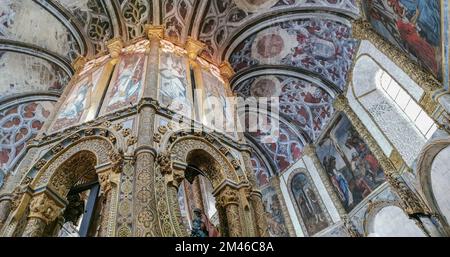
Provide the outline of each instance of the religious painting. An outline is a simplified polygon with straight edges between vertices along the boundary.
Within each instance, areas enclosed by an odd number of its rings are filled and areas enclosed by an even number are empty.
[[[207,119],[221,117],[221,119],[206,120],[206,125],[210,126],[214,128],[227,133],[228,135],[235,136],[234,111],[234,107],[230,101],[227,98],[233,95],[225,83],[225,82],[220,79],[219,76],[213,73],[209,70],[210,71],[203,71],[202,76],[204,88],[205,104],[204,102],[205,116],[209,117]],[[222,124],[215,124],[221,120],[222,120]]]
[[[93,101],[99,82],[99,80],[103,72],[104,68],[100,68],[87,75],[78,82],[73,85],[66,99],[62,105],[52,129],[53,132],[65,128],[85,122],[87,122],[89,118],[96,118],[89,114],[97,111],[98,104]]]
[[[271,237],[288,237],[289,233],[287,227],[285,218],[283,214],[281,200],[275,189],[271,186],[268,186],[262,189],[263,201],[264,206],[265,210],[266,219],[268,224],[269,233]]]
[[[325,208],[318,192],[309,175],[303,172],[299,172],[292,177],[289,184],[291,190],[290,194],[294,203],[297,208],[297,213],[303,224],[302,224],[308,235],[310,236],[314,235],[319,232],[328,227],[330,224],[328,217],[325,211],[324,212]]]
[[[189,64],[187,58],[183,56],[179,56],[172,52],[161,51],[160,61],[160,86],[159,95],[162,105],[179,114],[190,118],[192,115],[192,109],[190,93],[190,86],[188,80],[188,73],[187,69]]]
[[[432,72],[435,77],[442,81],[442,57],[441,16],[441,0],[386,0],[380,1],[366,0],[364,3],[366,13],[374,29],[386,39],[407,53],[415,60]]]
[[[142,94],[144,81],[145,81],[145,74],[147,62],[147,56],[143,53],[138,54],[135,53],[131,54],[123,54],[120,59],[118,66],[115,71],[106,98],[106,113],[112,112],[117,110],[137,104]]]
[[[347,82],[348,71],[352,68],[352,59],[356,51],[357,41],[351,38],[351,28],[346,25],[334,20],[321,18],[305,18],[303,19],[286,21],[264,29],[250,36],[237,46],[233,51],[229,60],[236,72],[262,64],[271,65],[286,65],[301,68],[319,74],[332,82],[340,88],[344,88]]]
[[[367,145],[351,124],[347,117],[340,115],[337,119],[332,127],[321,140],[317,148],[317,152],[322,164],[328,175],[336,192],[347,211],[350,211],[363,200],[368,196],[385,181],[384,172],[373,154],[369,149]]]

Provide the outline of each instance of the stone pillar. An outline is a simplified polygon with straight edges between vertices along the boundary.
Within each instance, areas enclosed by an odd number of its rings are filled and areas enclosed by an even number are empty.
[[[201,209],[204,213],[206,211],[204,206],[203,199],[202,191],[200,183],[200,178],[197,176],[194,180],[192,186],[193,194],[195,205],[196,207]]]
[[[334,188],[326,171],[325,171],[319,158],[316,151],[316,147],[317,146],[309,144],[311,145],[307,145],[304,149],[304,154],[310,158],[313,162],[316,169],[324,185],[338,212],[342,220],[345,217],[347,213],[339,197]]]
[[[386,156],[381,148],[350,106],[347,99],[341,95],[336,98],[334,105],[335,109],[344,113],[351,122],[353,126],[362,138],[364,139],[370,150],[374,155],[383,169],[388,182],[400,198],[405,212],[411,217],[416,217],[419,215],[424,215],[428,214],[427,208],[416,194],[412,192],[403,179],[396,168],[393,162]]]
[[[43,236],[46,226],[57,219],[58,217],[62,215],[63,208],[57,205],[55,201],[46,194],[42,193],[33,197],[30,204],[30,215],[29,213],[27,224],[24,231],[23,237],[38,237]]]
[[[4,195],[0,196],[0,232],[3,227],[11,211],[12,203],[12,195],[7,194],[9,195]]]
[[[245,172],[248,179],[253,190],[250,193],[250,198],[253,211],[254,219],[255,224],[254,225],[257,230],[257,236],[262,237],[268,237],[269,235],[267,221],[265,215],[265,211],[262,199],[262,195],[260,191],[256,189],[258,188],[255,173],[254,175],[253,168],[251,162],[251,157],[250,152],[246,151],[242,151],[241,153],[244,160]]]
[[[220,192],[218,201],[220,205],[224,208],[226,214],[229,237],[243,237],[242,229],[241,218],[239,214],[239,195],[237,191],[228,186]]]
[[[418,64],[412,61],[409,56],[398,48],[387,41],[374,30],[369,22],[360,18],[352,23],[352,37],[356,39],[369,41],[399,67],[425,91],[425,94],[422,98],[419,104],[426,112],[432,118],[437,107],[437,103],[433,99],[434,92],[442,87],[440,82],[429,72],[427,71]]]
[[[153,148],[153,143],[155,116],[156,112],[151,103],[157,99],[158,76],[159,68],[159,44],[164,35],[164,30],[162,27],[149,25],[146,28],[148,38],[150,42],[148,50],[148,67],[146,76],[146,83],[143,90],[143,98],[138,107],[139,116],[137,148],[135,152],[136,162],[136,182],[134,194],[135,223],[134,226],[135,236],[161,236],[157,215],[157,203],[153,192],[155,184],[155,172],[154,167],[156,154]]]

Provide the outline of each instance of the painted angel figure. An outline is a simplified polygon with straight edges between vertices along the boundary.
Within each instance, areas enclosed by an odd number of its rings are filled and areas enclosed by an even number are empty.
[[[140,60],[137,64],[132,62],[128,63],[124,68],[117,82],[117,88],[113,96],[110,101],[110,106],[118,103],[122,103],[130,99],[141,87],[142,82],[140,78],[141,72]],[[133,64],[136,65],[134,69],[132,67]]]
[[[81,113],[89,106],[90,98],[90,88],[89,84],[83,84],[77,91],[72,93],[66,102],[67,103],[68,103],[63,110],[59,115],[59,119],[69,119],[69,120],[78,118]]]

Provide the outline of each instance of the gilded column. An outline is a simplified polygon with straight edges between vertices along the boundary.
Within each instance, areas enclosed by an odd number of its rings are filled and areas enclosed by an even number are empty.
[[[134,194],[135,202],[135,222],[134,235],[142,237],[147,236],[161,236],[161,231],[157,216],[157,205],[154,191],[155,189],[155,171],[154,167],[156,154],[153,148],[153,141],[155,117],[155,110],[151,103],[157,99],[158,76],[159,66],[159,44],[164,35],[164,29],[159,26],[150,26],[146,26],[147,35],[150,42],[148,50],[148,67],[146,77],[146,83],[143,90],[143,98],[138,107],[139,117],[137,150],[135,151],[136,161],[136,181]]]
[[[433,99],[434,92],[442,87],[440,82],[430,73],[410,59],[409,56],[398,48],[388,42],[375,31],[374,31],[370,22],[359,18],[352,23],[352,36],[356,39],[369,41],[378,49],[382,52],[392,61],[414,80],[418,85],[422,87],[425,93],[420,102],[421,107],[433,118],[433,112],[437,109],[437,104]]]
[[[316,147],[317,146],[309,144],[311,145],[307,145],[304,149],[304,154],[308,156],[312,160],[317,171],[322,181],[338,212],[340,217],[344,218],[347,213],[338,195],[334,189],[333,185],[331,183],[328,175],[324,169],[316,151]]]
[[[252,189],[250,193],[250,198],[252,207],[254,214],[255,227],[257,228],[257,236],[263,237],[267,237],[269,236],[267,220],[266,221],[265,211],[262,199],[261,191],[257,190],[258,186],[257,184],[256,177],[253,171],[253,167],[251,163],[251,154],[247,151],[242,151],[241,153],[244,160],[244,163],[246,175],[251,185]]]
[[[30,204],[30,213],[28,217],[28,221],[23,234],[23,237],[38,237],[43,236],[46,226],[57,219],[62,214],[63,208],[57,205],[56,202],[44,193],[33,197]]]
[[[202,192],[200,182],[198,175],[194,180],[192,186],[193,193],[195,204],[195,206],[205,212],[206,211],[204,207],[203,200]]]
[[[241,221],[239,213],[239,195],[237,191],[229,187],[225,187],[227,188],[223,189],[219,196],[219,203],[224,209],[226,213],[227,222],[229,235],[227,236],[234,237],[243,237]]]
[[[372,153],[373,153],[383,169],[388,182],[397,193],[401,200],[405,212],[412,216],[428,213],[427,209],[420,199],[410,189],[402,178],[393,162],[386,156],[381,148],[350,106],[347,99],[341,95],[336,98],[334,105],[335,109],[344,113],[348,118],[360,136],[364,139]]]

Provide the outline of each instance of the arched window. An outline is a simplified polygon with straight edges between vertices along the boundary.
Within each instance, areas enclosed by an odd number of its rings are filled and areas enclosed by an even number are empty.
[[[377,213],[373,219],[372,228],[373,231],[367,236],[372,237],[424,237],[425,235],[415,223],[415,222],[408,217],[403,211],[402,209],[396,206],[388,206],[383,208]]]
[[[429,116],[403,88],[384,70],[380,69],[376,75],[376,83],[377,87],[381,89],[395,104],[401,111],[420,132],[426,139],[430,139],[434,133],[437,129],[435,122]]]
[[[450,199],[449,195],[450,183],[450,170],[449,163],[450,149],[450,145],[436,155],[434,159],[433,163],[431,167],[431,180],[432,192],[436,202],[437,206],[442,214],[445,218],[447,222],[450,222]]]
[[[355,65],[353,78],[351,87],[347,93],[347,97],[352,108],[365,125],[387,155],[390,156],[393,150],[397,150],[408,166],[412,167],[422,148],[437,130],[436,124],[418,104],[425,92],[401,70],[396,66],[386,57],[379,53],[374,53],[374,48],[366,43],[363,47],[362,53],[359,57]]]

